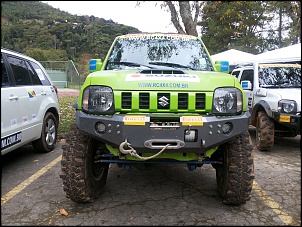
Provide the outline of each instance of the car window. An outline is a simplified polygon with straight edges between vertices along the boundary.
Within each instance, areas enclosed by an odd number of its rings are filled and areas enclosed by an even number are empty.
[[[28,67],[25,61],[25,60],[17,58],[12,56],[8,56],[7,58],[13,72],[15,79],[16,86],[17,85],[31,85],[32,83],[29,73]]]
[[[232,74],[234,76],[237,78],[238,78],[240,71],[233,71]]]
[[[244,80],[247,80],[251,82],[252,84],[253,82],[253,70],[244,70],[241,77],[240,82]]]
[[[4,63],[2,54],[1,53],[1,58],[2,74],[2,80],[1,78],[2,85],[1,85],[2,87],[9,86],[10,84],[9,77],[7,71],[6,65]]]
[[[30,77],[32,81],[33,85],[41,85],[41,82],[35,70],[30,66],[29,62],[27,62],[27,65],[29,72]]]
[[[35,80],[39,80],[39,83],[45,85],[51,85],[50,81],[47,78],[43,71],[37,63],[31,61],[29,62],[32,67],[34,70],[33,75],[36,77]]]

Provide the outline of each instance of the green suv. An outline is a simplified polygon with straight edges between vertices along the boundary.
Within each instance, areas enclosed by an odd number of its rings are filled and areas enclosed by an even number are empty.
[[[114,41],[104,61],[97,59],[90,60],[90,73],[87,77],[81,89],[77,101],[74,105],[76,117],[76,122],[66,137],[61,163],[63,186],[66,196],[74,202],[85,203],[91,202],[100,197],[106,183],[110,163],[129,170],[132,165],[156,163],[167,164],[186,164],[191,171],[205,164],[211,164],[216,170],[217,187],[223,203],[235,205],[243,204],[250,199],[254,176],[253,148],[248,130],[250,114],[246,109],[246,99],[243,91],[237,79],[228,73],[228,62],[219,62],[215,65],[201,39],[193,36],[181,34],[141,33],[118,36]]]

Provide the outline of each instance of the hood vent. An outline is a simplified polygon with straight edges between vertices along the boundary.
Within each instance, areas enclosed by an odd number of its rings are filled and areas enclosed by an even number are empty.
[[[186,73],[181,70],[160,70],[158,69],[154,70],[146,69],[148,70],[143,70],[138,73],[145,74],[184,74]]]

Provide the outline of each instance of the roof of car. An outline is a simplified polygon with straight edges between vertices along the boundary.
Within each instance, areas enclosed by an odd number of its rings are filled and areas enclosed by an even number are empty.
[[[141,33],[130,33],[118,36],[120,37],[124,37],[139,36],[171,36],[186,37],[199,38],[196,36],[185,34],[176,33],[170,32],[165,33],[163,32],[143,32]]]
[[[1,48],[1,52],[9,53],[14,54],[20,57],[27,58],[25,59],[31,60],[36,62],[38,60],[35,60],[35,59],[31,57],[16,51],[2,47]]]
[[[286,63],[296,63],[301,62],[301,57],[300,59],[296,58],[277,58],[279,59],[275,58],[277,59],[264,59],[256,60],[245,62],[239,62],[238,65],[246,65],[250,64],[251,65],[256,63],[259,64],[264,64],[268,63],[272,64],[277,63],[275,64]]]
[[[252,68],[253,66],[253,64],[259,64],[257,65],[266,64],[298,64],[297,62],[293,61],[294,62],[290,61],[287,61],[283,59],[283,61],[270,60],[268,59],[269,60],[255,61],[251,63],[245,63],[236,65],[236,68],[235,66],[234,70],[238,70],[242,68]]]

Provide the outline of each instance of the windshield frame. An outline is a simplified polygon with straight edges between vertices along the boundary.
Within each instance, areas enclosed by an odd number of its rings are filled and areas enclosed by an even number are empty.
[[[215,71],[214,67],[209,54],[204,44],[198,37],[182,34],[151,34],[140,33],[138,34],[131,34],[118,37],[113,44],[108,56],[107,55],[104,70],[124,70],[136,68],[142,69],[147,68],[152,68],[160,69],[164,68],[186,70]],[[117,62],[130,62],[133,64],[121,64]],[[161,64],[152,64],[152,62],[158,62]],[[116,65],[112,62],[118,63]]]

